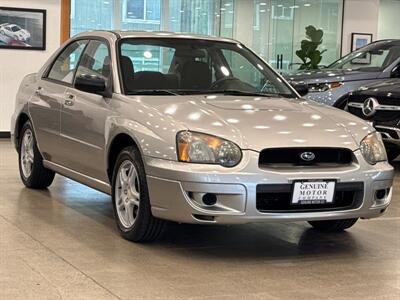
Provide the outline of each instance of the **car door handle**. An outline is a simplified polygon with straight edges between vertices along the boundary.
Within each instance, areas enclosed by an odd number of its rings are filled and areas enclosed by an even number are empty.
[[[64,99],[64,104],[67,106],[73,106],[75,101],[73,100],[75,100],[75,96],[71,94],[67,94],[66,97],[65,101]]]

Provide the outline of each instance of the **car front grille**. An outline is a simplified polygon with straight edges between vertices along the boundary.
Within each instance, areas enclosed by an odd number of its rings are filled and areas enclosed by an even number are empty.
[[[387,111],[383,110],[377,111],[374,115],[370,116],[369,117],[364,115],[361,108],[357,107],[348,106],[348,110],[351,114],[356,115],[356,116],[365,120],[371,121],[382,122],[392,121],[396,121],[400,119],[400,112],[398,111]]]
[[[334,167],[346,165],[350,165],[355,159],[353,153],[350,149],[340,148],[321,148],[305,147],[303,148],[281,148],[265,149],[261,151],[259,158],[259,164],[260,168],[268,168],[291,167],[301,166],[322,167]],[[309,161],[302,159],[302,153],[310,152],[314,154],[315,158],[313,160]]]
[[[305,205],[291,204],[293,185],[291,184],[276,184],[278,185],[261,184],[257,186],[256,207],[258,211],[265,213],[284,213],[307,212],[329,211],[354,209],[360,207],[362,204],[364,192],[364,184],[361,182],[354,182],[349,183],[337,183],[335,188],[334,201],[330,204],[311,204]]]

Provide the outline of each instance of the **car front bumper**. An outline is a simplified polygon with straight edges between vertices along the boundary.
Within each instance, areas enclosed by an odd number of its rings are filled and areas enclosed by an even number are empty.
[[[276,170],[268,169],[263,169],[258,166],[258,152],[244,151],[242,162],[234,168],[226,168],[219,166],[184,163],[146,157],[145,162],[149,192],[153,216],[160,218],[185,223],[202,223],[235,224],[269,221],[304,221],[378,217],[384,213],[391,201],[394,170],[386,161],[372,166],[366,163],[359,150],[354,153],[358,163],[343,167],[335,168],[320,168],[300,167]],[[359,201],[356,206],[344,209],[314,210],[303,210],[271,211],[267,212],[259,209],[256,204],[257,194],[257,186],[261,185],[266,189],[281,185],[287,186],[298,180],[334,180],[339,184],[363,183]],[[205,205],[202,200],[204,195],[208,193],[215,194],[217,201],[214,205]],[[376,192],[384,189],[388,192],[383,199],[377,200]]]

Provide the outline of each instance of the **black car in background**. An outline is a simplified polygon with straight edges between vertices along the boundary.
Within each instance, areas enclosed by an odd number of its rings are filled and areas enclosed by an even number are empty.
[[[347,110],[351,113],[372,123],[377,130],[381,133],[386,147],[389,161],[392,161],[400,155],[400,79],[391,79],[389,80],[362,87],[357,91],[349,94],[347,105]]]

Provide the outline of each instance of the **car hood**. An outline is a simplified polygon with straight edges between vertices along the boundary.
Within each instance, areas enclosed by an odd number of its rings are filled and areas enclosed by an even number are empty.
[[[181,96],[143,97],[141,100],[143,104],[157,110],[157,114],[170,118],[171,122],[175,128],[173,132],[184,129],[211,134],[236,142],[242,149],[248,149],[259,151],[265,148],[294,147],[341,147],[357,150],[361,141],[373,129],[362,120],[346,112],[310,101],[295,99],[277,98],[220,96]],[[161,128],[156,134],[163,135]]]
[[[377,83],[376,83],[362,87],[357,91],[352,94],[360,95],[363,95],[377,97],[390,97],[395,99],[399,99],[400,97],[400,79],[392,79],[384,81]]]
[[[327,82],[325,83],[340,81],[342,82],[347,81],[365,80],[378,78],[381,72],[371,71],[361,71],[346,69],[324,69],[322,70],[317,70],[297,71],[285,74],[284,77],[289,81],[301,82],[308,83]]]
[[[27,30],[23,29],[20,30],[16,32],[19,36],[20,35],[25,36],[29,34],[29,32]]]

